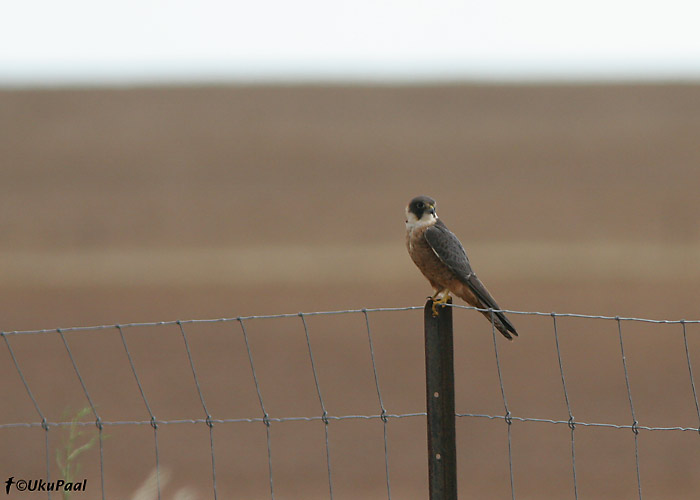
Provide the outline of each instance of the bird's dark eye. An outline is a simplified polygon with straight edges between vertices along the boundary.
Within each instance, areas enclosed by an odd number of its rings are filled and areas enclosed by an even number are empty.
[[[424,207],[424,203],[422,202],[418,202],[417,204],[417,208],[419,209],[423,209]]]

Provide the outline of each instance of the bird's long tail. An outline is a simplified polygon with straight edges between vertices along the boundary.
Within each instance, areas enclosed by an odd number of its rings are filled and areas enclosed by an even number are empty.
[[[469,281],[463,282],[454,289],[454,293],[470,305],[478,307],[480,309],[494,309],[493,313],[490,311],[480,311],[487,319],[490,323],[493,317],[493,323],[496,329],[508,339],[512,340],[514,336],[518,336],[516,329],[503,312],[496,310],[501,309],[488,291],[476,276],[472,276]]]
[[[514,327],[510,322],[503,312],[498,312],[494,311],[493,314],[489,311],[480,311],[486,318],[490,323],[493,316],[493,321],[495,328],[509,340],[513,340],[513,336],[518,336],[518,334]]]

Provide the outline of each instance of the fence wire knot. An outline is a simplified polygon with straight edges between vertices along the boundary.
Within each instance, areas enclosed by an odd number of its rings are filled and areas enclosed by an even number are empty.
[[[205,422],[206,424],[209,428],[213,428],[213,422],[211,416],[208,414],[207,414]]]
[[[101,417],[98,416],[96,419],[95,424],[99,431],[102,431],[104,426],[103,425]]]
[[[513,424],[512,423],[512,418],[510,410],[509,412],[508,410],[504,417],[505,422],[509,425]]]
[[[325,409],[322,414],[321,419],[325,425],[327,425],[329,424],[328,413]]]
[[[569,427],[572,431],[575,430],[576,423],[575,422],[573,415],[568,419],[568,425]]]
[[[155,416],[153,415],[152,415],[150,420],[150,424],[153,428],[157,430],[158,426],[158,423]]]
[[[262,420],[266,427],[270,427],[270,419],[268,414],[266,412],[263,416],[263,420]]]
[[[44,416],[42,419],[41,426],[44,430],[48,432],[49,430],[49,426],[46,418]]]
[[[380,420],[381,418],[382,422],[387,423],[388,419],[386,410],[384,409],[382,409],[382,411],[380,415]]]
[[[637,420],[634,420],[631,428],[634,434],[637,435],[639,434],[639,428],[638,426],[639,424]]]

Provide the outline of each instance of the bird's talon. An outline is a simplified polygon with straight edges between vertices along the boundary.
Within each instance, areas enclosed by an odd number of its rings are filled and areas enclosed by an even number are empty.
[[[432,309],[433,317],[437,317],[439,314],[437,307],[438,305],[443,306],[449,302],[450,298],[449,294],[445,293],[447,294],[443,295],[440,299],[435,299],[435,297],[430,297],[433,301],[431,309]]]

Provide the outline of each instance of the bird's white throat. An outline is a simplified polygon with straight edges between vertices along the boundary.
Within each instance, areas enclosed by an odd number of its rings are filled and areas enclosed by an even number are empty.
[[[407,231],[411,232],[416,229],[423,227],[428,226],[435,224],[438,218],[437,215],[429,212],[425,212],[419,220],[414,213],[409,211],[407,207],[406,212],[406,227]]]

